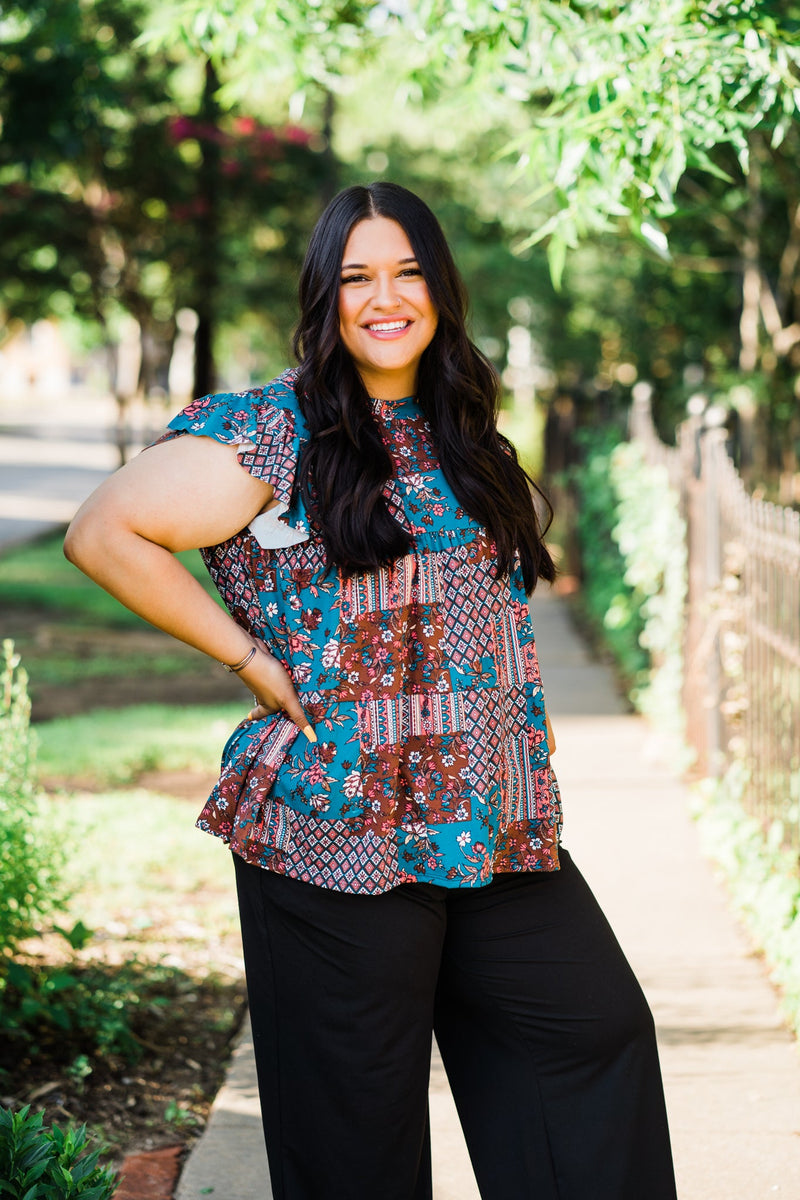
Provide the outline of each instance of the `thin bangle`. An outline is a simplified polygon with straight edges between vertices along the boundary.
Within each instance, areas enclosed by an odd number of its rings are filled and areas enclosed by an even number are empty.
[[[257,648],[254,644],[245,656],[237,664],[230,665],[220,661],[220,665],[227,671],[231,673],[238,673],[246,667],[253,659],[257,652]]]

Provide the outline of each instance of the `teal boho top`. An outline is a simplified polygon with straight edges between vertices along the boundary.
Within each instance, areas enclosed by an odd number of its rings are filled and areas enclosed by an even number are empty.
[[[264,387],[206,397],[191,404],[170,423],[171,434],[201,434],[238,447],[243,468],[274,486],[274,506],[231,539],[202,552],[225,605],[241,626],[263,641],[288,669],[320,740],[312,745],[283,714],[240,723],[225,747],[219,781],[198,819],[199,827],[221,837],[248,862],[321,886],[349,892],[378,893],[407,881],[425,881],[448,887],[480,886],[498,872],[557,869],[561,811],[557,783],[549,762],[542,688],[529,611],[518,562],[508,577],[494,578],[495,547],[484,529],[463,510],[442,473],[426,417],[413,399],[372,404],[395,469],[385,491],[393,515],[413,534],[413,551],[390,566],[344,579],[334,571],[324,579],[325,553],[319,531],[309,518],[294,485],[298,455],[308,434],[289,371]]]

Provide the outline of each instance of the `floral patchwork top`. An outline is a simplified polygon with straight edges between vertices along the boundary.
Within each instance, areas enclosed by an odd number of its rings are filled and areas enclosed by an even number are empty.
[[[239,724],[224,749],[220,777],[196,824],[220,837],[248,862],[318,885],[348,892],[378,893],[405,882],[424,881],[448,887],[481,886],[497,872],[557,869],[561,812],[557,782],[549,764],[542,690],[531,622],[519,564],[505,579],[493,575],[494,548],[485,531],[460,507],[439,466],[428,423],[415,401],[372,402],[396,470],[386,489],[392,513],[413,533],[414,551],[391,566],[345,579],[333,572],[326,579],[324,546],[294,487],[297,458],[308,434],[289,371],[263,388],[206,397],[191,404],[170,423],[171,436],[189,432],[239,446],[242,467],[274,486],[274,506],[233,538],[202,553],[228,611],[286,665],[320,740],[311,744],[283,714]]]

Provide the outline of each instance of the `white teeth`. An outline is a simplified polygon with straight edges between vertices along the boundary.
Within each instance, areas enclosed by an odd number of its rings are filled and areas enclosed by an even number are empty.
[[[381,332],[386,332],[393,331],[405,328],[410,322],[404,320],[400,321],[375,323],[370,323],[366,326],[371,330]]]

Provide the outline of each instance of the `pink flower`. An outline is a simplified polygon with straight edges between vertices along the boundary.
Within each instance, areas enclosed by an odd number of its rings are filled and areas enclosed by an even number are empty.
[[[195,123],[191,118],[184,116],[179,116],[170,119],[168,126],[169,134],[172,140],[177,143],[187,139],[197,136],[197,127]]]
[[[313,785],[323,784],[326,780],[326,774],[323,767],[318,761],[311,765],[302,775],[308,784]]]
[[[284,132],[284,136],[287,142],[298,145],[308,145],[311,139],[311,134],[307,131],[300,127],[292,125],[287,127]]]

